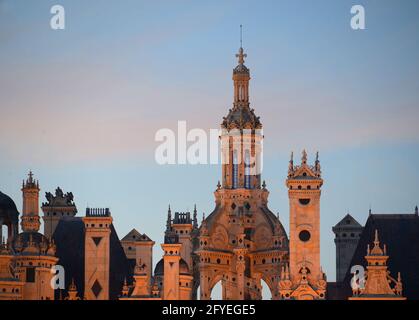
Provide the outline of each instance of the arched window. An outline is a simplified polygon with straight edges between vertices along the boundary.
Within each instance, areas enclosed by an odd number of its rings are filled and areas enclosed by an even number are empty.
[[[233,153],[233,164],[232,168],[233,170],[232,174],[233,182],[233,189],[236,189],[238,186],[238,156],[237,151],[236,149]]]
[[[245,152],[245,187],[246,189],[250,189],[251,188],[250,185],[250,152],[251,151],[247,150]]]

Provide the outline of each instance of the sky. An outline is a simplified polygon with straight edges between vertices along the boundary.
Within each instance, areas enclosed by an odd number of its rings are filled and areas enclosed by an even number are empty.
[[[363,225],[367,220],[369,207],[375,213],[412,213],[419,202],[419,105],[419,45],[416,37],[419,27],[419,2],[412,0],[349,1],[345,0],[293,1],[122,1],[74,0],[46,1],[0,0],[0,190],[12,197],[21,211],[21,181],[31,169],[40,183],[43,202],[45,193],[59,186],[66,192],[73,192],[80,216],[87,207],[110,207],[118,234],[121,238],[133,228],[145,233],[158,243],[162,242],[168,204],[176,211],[192,210],[195,203],[200,214],[212,212],[214,205],[213,192],[222,172],[218,165],[159,165],[155,162],[156,132],[163,128],[176,129],[178,121],[187,121],[187,128],[217,129],[232,104],[232,69],[238,64],[235,56],[240,45],[239,25],[243,24],[243,47],[248,55],[246,64],[251,70],[250,100],[264,127],[264,178],[270,191],[269,206],[273,212],[279,212],[281,221],[288,232],[289,209],[285,181],[291,150],[298,156],[305,147],[312,162],[316,151],[320,152],[324,183],[321,201],[321,261],[330,281],[335,280],[335,250],[331,228],[349,212]],[[364,5],[366,15],[366,29],[356,31],[350,28],[351,8],[355,4]],[[65,30],[52,30],[50,7],[60,3],[65,9]],[[161,258],[161,248],[156,244],[154,262]]]

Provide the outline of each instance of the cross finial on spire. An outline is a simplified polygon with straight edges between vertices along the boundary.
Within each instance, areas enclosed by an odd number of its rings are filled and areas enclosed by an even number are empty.
[[[239,53],[235,55],[238,59],[239,64],[242,65],[244,64],[244,58],[248,57],[246,56],[248,55],[244,53],[242,42],[242,25],[240,25],[240,46]]]

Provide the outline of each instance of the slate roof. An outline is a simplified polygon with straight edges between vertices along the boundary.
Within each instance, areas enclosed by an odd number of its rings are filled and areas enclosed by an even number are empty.
[[[18,223],[18,219],[19,213],[16,206],[14,201],[7,195],[3,193],[0,190],[0,218],[4,218],[4,223],[13,223],[17,224]]]
[[[152,241],[151,238],[144,233],[143,235],[134,228],[124,237],[123,237],[121,241],[125,241],[144,242]]]
[[[191,275],[188,265],[184,259],[180,259],[179,264],[179,273],[182,275]],[[157,276],[163,276],[164,274],[164,259],[162,258],[157,264],[154,271],[154,275]]]
[[[81,217],[63,217],[58,224],[53,236],[57,247],[57,256],[60,259],[58,263],[64,267],[65,271],[65,275],[66,289],[61,293],[64,298],[67,294],[67,289],[73,278],[76,285],[79,297],[84,297],[84,246],[85,228]],[[121,245],[115,229],[111,224],[110,245],[110,270],[109,285],[110,289],[109,296],[111,300],[116,300],[121,293],[124,279],[130,280],[132,276],[131,268]],[[58,292],[56,298],[60,298]]]
[[[84,298],[84,238],[85,230],[83,220],[79,217],[63,217],[58,224],[53,235],[53,240],[54,238],[57,249],[56,254],[59,259],[58,264],[63,266],[65,271],[65,290],[63,290],[63,296],[67,296],[67,290],[73,278],[78,292],[78,297]],[[59,298],[58,293],[56,293],[56,299]]]
[[[343,219],[336,224],[333,228],[337,228],[344,227],[342,228],[349,227],[358,227],[362,228],[362,225],[354,218],[348,213]]]
[[[359,265],[366,266],[365,256],[367,251],[367,246],[373,244],[375,230],[378,230],[381,244],[386,244],[389,257],[388,264],[388,269],[393,277],[397,278],[397,273],[400,271],[403,285],[403,296],[410,300],[419,300],[419,216],[415,214],[371,214],[367,221],[356,249],[350,265]],[[330,293],[330,298],[346,298],[352,295],[350,284],[350,280],[352,276],[349,269],[348,271],[337,295],[333,296],[333,283],[329,284],[332,289]]]
[[[242,106],[243,105],[238,105],[230,109],[227,116],[223,118],[222,127],[228,130],[233,129],[261,129],[262,125],[260,121],[260,117],[256,116],[253,109],[246,105]]]

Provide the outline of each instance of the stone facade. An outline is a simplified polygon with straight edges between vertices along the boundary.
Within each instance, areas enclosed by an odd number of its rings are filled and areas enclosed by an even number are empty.
[[[95,209],[89,208],[86,211],[86,215],[83,219],[85,226],[85,283],[85,298],[89,300],[105,300],[109,299],[109,284],[110,262],[110,228],[113,220],[109,209],[103,209],[99,208]]]
[[[325,299],[327,282],[326,277],[322,270],[320,262],[320,202],[321,188],[323,184],[319,159],[317,154],[316,159],[313,166],[308,165],[307,158],[307,153],[303,151],[300,165],[294,166],[293,154],[291,157],[286,184],[288,189],[290,212],[290,247],[289,252],[290,258],[289,265],[284,270],[280,284],[280,290],[281,298],[286,299],[310,300],[317,299]]]

